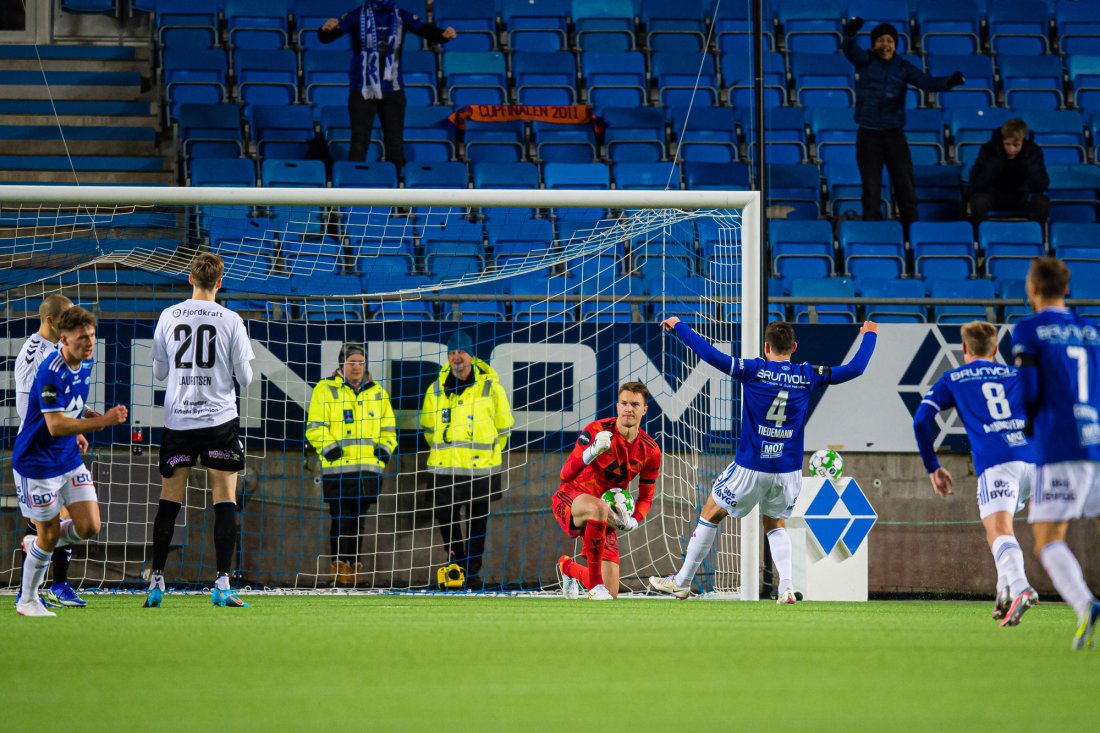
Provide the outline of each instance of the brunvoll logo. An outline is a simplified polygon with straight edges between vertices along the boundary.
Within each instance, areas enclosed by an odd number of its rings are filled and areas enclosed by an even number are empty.
[[[877,520],[877,514],[855,480],[851,478],[837,479],[840,488],[831,480],[825,480],[804,514],[805,523],[812,537],[825,555],[829,555],[839,542],[849,555],[854,555],[862,545]]]

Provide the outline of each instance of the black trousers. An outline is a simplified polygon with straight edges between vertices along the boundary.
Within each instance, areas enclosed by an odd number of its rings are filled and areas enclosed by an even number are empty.
[[[976,226],[987,217],[990,211],[996,210],[1025,212],[1030,220],[1042,223],[1047,220],[1051,204],[1050,199],[1042,193],[1010,193],[993,190],[972,193],[969,200],[971,221]]]
[[[464,567],[467,578],[478,575],[482,566],[491,498],[499,494],[500,475],[484,476],[452,476],[433,474],[434,516],[440,529],[444,546],[450,557],[450,561]],[[463,524],[469,524],[463,540]]]
[[[364,99],[360,90],[352,89],[349,94],[348,106],[351,123],[352,137],[349,157],[351,161],[360,162],[365,160],[375,116],[379,116],[382,125],[385,154],[385,160],[394,164],[399,173],[404,165],[404,123],[406,104],[406,98],[403,91],[384,93],[381,99]]]
[[[918,219],[912,159],[903,129],[875,130],[860,127],[857,132],[856,149],[856,158],[862,181],[862,198],[863,220],[873,221],[882,219],[881,208],[882,171],[884,165],[889,173],[892,183],[901,221],[906,226]]]
[[[380,474],[367,473],[326,476],[322,479],[323,497],[329,508],[331,517],[329,539],[330,554],[343,562],[354,563],[359,553],[359,520],[377,500],[381,489],[381,478]]]

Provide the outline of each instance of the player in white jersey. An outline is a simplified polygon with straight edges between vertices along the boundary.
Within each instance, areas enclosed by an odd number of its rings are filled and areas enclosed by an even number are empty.
[[[192,298],[163,310],[155,331],[152,355],[155,379],[167,380],[160,462],[162,491],[153,528],[151,589],[143,607],[160,607],[165,590],[164,571],[177,517],[181,508],[190,470],[200,458],[208,473],[214,504],[214,540],[217,574],[211,599],[216,607],[248,607],[229,587],[229,574],[237,532],[235,494],[237,473],[244,468],[244,450],[238,434],[239,422],[233,378],[246,387],[252,380],[251,360],[255,358],[241,316],[214,302],[225,266],[219,256],[202,253],[192,262],[189,280],[193,287]]]
[[[57,352],[60,335],[57,323],[61,313],[73,305],[70,299],[60,294],[50,294],[45,297],[39,307],[39,329],[25,341],[15,361],[14,372],[16,388],[16,405],[20,431],[26,418],[30,393],[39,367],[46,357]],[[51,565],[53,582],[41,597],[46,607],[83,607],[88,605],[76,592],[68,582],[68,570],[72,553],[72,545],[54,549]],[[87,451],[89,441],[82,435],[77,435],[77,441],[81,454]],[[27,534],[36,534],[37,530],[32,522],[27,522]],[[68,510],[61,508],[61,520],[69,519]],[[86,409],[84,417],[95,417],[99,414]],[[16,602],[22,597],[17,593]]]
[[[1096,628],[1100,627],[1100,602],[1088,586],[1079,563],[1066,542],[1069,521],[1083,518],[1100,519],[1100,326],[1066,308],[1065,300],[1070,280],[1070,269],[1062,262],[1049,256],[1033,259],[1026,282],[1028,300],[1036,313],[1018,322],[1013,332],[1013,350],[1022,383],[1027,423],[1037,446],[1036,461],[1038,469],[1028,517],[1034,535],[1034,551],[1060,595],[1078,614],[1078,626],[1071,647],[1080,650],[1095,645]]]

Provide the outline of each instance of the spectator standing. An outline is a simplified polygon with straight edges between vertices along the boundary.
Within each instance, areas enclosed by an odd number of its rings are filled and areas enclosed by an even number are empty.
[[[983,144],[970,175],[970,215],[975,228],[988,216],[991,210],[1009,210],[1025,212],[1032,221],[1045,222],[1049,214],[1050,199],[1044,194],[1050,183],[1041,147],[1037,145],[1023,120],[1011,118],[993,132],[989,141]]]
[[[904,131],[907,87],[911,85],[928,92],[947,91],[965,82],[962,72],[956,71],[949,77],[931,77],[897,54],[898,31],[889,23],[878,24],[872,31],[870,52],[857,44],[856,35],[865,23],[861,17],[854,17],[845,26],[844,54],[857,70],[855,120],[857,124],[856,157],[862,180],[862,216],[864,220],[881,220],[882,169],[885,164],[893,184],[901,221],[906,227],[918,218],[912,159]]]
[[[339,19],[331,18],[318,30],[318,39],[326,45],[346,34],[350,35],[353,53],[349,71],[350,86],[348,104],[352,133],[349,160],[364,162],[375,116],[379,115],[382,125],[386,160],[393,163],[399,173],[404,164],[403,138],[406,99],[402,83],[401,58],[405,34],[408,30],[432,43],[445,43],[458,35],[453,27],[442,29],[395,5],[394,0],[364,0],[362,6],[349,11]]]
[[[458,331],[447,342],[448,362],[427,390],[420,415],[420,422],[430,449],[428,463],[434,495],[434,513],[450,563],[458,565],[464,571],[466,589],[477,590],[484,586],[479,574],[482,566],[491,498],[499,495],[503,453],[514,421],[507,397],[496,372],[485,362],[473,356],[475,345],[469,334]]]
[[[314,386],[308,413],[306,437],[320,458],[322,473],[322,495],[330,510],[330,553],[333,558],[332,569],[337,585],[350,586],[357,584],[363,566],[359,561],[359,520],[377,500],[381,490],[382,472],[397,446],[396,423],[388,393],[371,376],[366,367],[364,347],[358,344],[345,344],[340,353],[340,368]]]

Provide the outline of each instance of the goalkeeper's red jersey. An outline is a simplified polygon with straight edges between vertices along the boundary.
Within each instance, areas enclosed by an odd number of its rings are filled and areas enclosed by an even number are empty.
[[[616,427],[616,417],[593,422],[582,431],[561,471],[561,489],[573,489],[599,498],[610,488],[627,488],[636,476],[640,477],[633,517],[640,522],[644,519],[652,504],[655,490],[655,483],[660,471],[661,452],[655,440],[641,429],[634,441],[629,442],[620,435]],[[589,465],[584,465],[583,456],[585,449],[593,443],[597,433],[608,430],[612,435],[610,449],[599,456]]]

